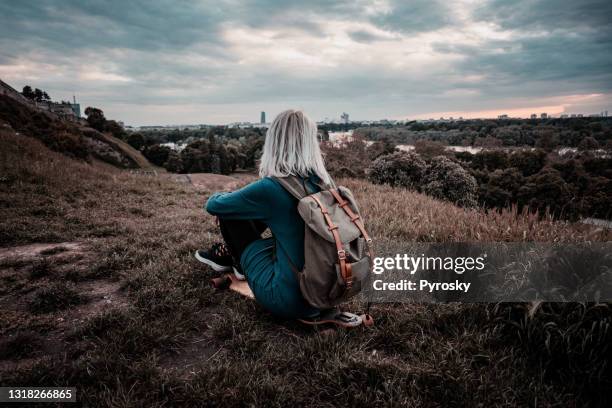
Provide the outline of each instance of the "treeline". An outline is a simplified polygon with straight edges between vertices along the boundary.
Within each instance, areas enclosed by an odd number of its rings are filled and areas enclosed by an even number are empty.
[[[147,145],[142,148],[142,153],[151,163],[165,168],[169,171],[177,173],[194,173],[205,172],[223,174],[228,174],[238,169],[253,168],[261,155],[264,142],[264,136],[254,135],[237,139],[229,139],[209,131],[207,137],[192,142],[179,151],[174,150],[169,147],[158,144]]]
[[[573,220],[581,217],[612,218],[612,157],[606,154],[597,155],[589,151],[580,151],[566,156],[536,148],[485,150],[475,154],[465,152],[455,153],[446,149],[438,143],[417,142],[415,151],[407,152],[394,151],[393,143],[377,142],[368,147],[360,137],[352,141],[340,145],[322,144],[328,169],[334,177],[347,177],[366,178],[375,183],[407,188],[467,207],[479,206],[489,209],[499,209],[516,206],[520,212],[526,209],[550,214],[554,217]]]
[[[368,140],[387,140],[395,144],[413,144],[420,140],[437,141],[447,145],[493,147],[519,147],[523,146],[538,147],[548,151],[560,147],[580,147],[612,149],[612,118],[567,118],[565,119],[533,120],[516,119],[504,120],[472,120],[452,122],[411,122],[404,125],[398,125],[386,127],[362,127],[355,129],[354,133]]]

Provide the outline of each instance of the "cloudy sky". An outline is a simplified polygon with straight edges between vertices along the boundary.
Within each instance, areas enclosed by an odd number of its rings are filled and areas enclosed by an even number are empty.
[[[491,117],[501,113],[519,116],[543,112],[554,114],[578,112],[593,113],[612,108],[612,0],[520,0],[516,1],[354,0],[341,1],[301,0],[231,0],[191,1],[160,0],[98,1],[76,0],[0,0],[0,78],[19,89],[27,84],[44,89],[55,99],[69,99],[74,93],[83,105],[101,107],[108,117],[133,125],[258,121],[260,110],[271,116],[288,107],[302,108],[315,119],[336,118],[345,110],[352,119],[423,118],[444,116]]]

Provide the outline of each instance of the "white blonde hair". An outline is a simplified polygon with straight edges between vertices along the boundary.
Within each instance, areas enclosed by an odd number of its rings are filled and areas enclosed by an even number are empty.
[[[287,110],[278,114],[267,131],[258,174],[262,177],[270,176],[285,177],[290,175],[306,177],[313,174],[317,175],[324,183],[331,184],[331,179],[325,167],[319,146],[316,123],[299,110]]]

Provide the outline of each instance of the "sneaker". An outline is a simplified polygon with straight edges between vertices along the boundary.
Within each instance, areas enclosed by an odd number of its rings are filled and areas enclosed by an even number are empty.
[[[239,270],[236,266],[233,266],[233,271],[235,278],[241,281],[245,281],[246,280],[246,276],[242,273]]]
[[[210,266],[214,270],[218,272],[228,272],[236,268],[233,268],[233,259],[227,246],[222,243],[217,243],[212,245],[210,251],[198,250],[195,253],[195,258],[199,261]]]

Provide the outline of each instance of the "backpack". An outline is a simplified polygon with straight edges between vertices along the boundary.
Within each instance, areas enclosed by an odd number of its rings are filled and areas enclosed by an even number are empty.
[[[289,259],[291,266],[299,281],[301,292],[306,301],[316,308],[323,309],[334,307],[359,293],[371,272],[373,259],[372,242],[364,226],[358,207],[351,191],[347,187],[316,183],[322,188],[320,192],[313,193],[309,192],[303,179],[293,176],[287,177],[275,177],[282,187],[298,200],[297,210],[305,224],[304,247],[304,268],[300,272]]]

